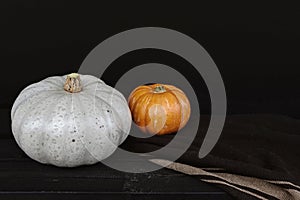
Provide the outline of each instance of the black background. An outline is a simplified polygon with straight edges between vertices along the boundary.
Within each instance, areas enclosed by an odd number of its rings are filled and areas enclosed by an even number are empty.
[[[228,110],[229,114],[242,113],[272,113],[283,114],[298,118],[300,107],[298,103],[300,98],[299,85],[299,63],[298,56],[299,52],[300,36],[299,20],[300,14],[298,5],[277,4],[273,2],[269,4],[236,4],[220,3],[211,4],[183,2],[179,3],[147,1],[131,3],[114,2],[109,5],[101,2],[77,1],[27,1],[14,0],[10,1],[2,1],[0,14],[1,40],[0,51],[2,72],[0,86],[1,95],[0,104],[1,108],[10,108],[14,100],[22,89],[29,84],[40,80],[49,76],[60,75],[76,71],[87,54],[99,43],[109,37],[122,31],[138,27],[151,26],[163,27],[173,29],[188,35],[200,43],[209,53],[219,68],[226,87],[228,99]],[[150,61],[154,58],[159,62],[171,65],[185,65],[179,62],[168,63],[169,57],[159,52],[153,53],[145,51],[122,57],[113,64],[116,71],[124,64],[133,66],[137,64]],[[103,78],[108,83],[110,78]]]

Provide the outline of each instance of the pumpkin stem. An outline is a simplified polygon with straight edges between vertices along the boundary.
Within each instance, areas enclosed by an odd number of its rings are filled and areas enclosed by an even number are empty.
[[[80,78],[80,75],[76,73],[72,73],[68,75],[67,76],[66,81],[64,85],[64,90],[71,93],[76,93],[81,91],[82,89]]]
[[[164,86],[162,85],[158,85],[160,86],[156,86],[154,89],[154,93],[161,93],[166,92],[166,90]]]

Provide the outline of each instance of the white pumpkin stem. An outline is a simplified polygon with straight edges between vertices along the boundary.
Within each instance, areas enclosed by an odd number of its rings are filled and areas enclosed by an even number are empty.
[[[81,91],[82,89],[80,78],[80,75],[77,73],[72,73],[68,75],[67,76],[66,81],[64,85],[64,90],[71,93],[76,93]]]
[[[164,86],[162,85],[158,85],[160,86],[156,86],[154,89],[154,93],[161,93],[166,92],[166,90]]]

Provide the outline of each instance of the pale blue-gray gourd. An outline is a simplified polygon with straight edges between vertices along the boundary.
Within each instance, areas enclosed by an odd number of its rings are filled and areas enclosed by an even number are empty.
[[[26,87],[19,95],[16,100],[11,111],[12,129],[15,140],[21,149],[31,158],[39,162],[64,167],[71,167],[83,165],[93,164],[106,158],[112,154],[121,143],[125,140],[129,133],[131,125],[131,115],[125,98],[119,91],[105,84],[102,80],[90,75],[81,75],[74,73],[69,75],[49,77],[39,82]]]

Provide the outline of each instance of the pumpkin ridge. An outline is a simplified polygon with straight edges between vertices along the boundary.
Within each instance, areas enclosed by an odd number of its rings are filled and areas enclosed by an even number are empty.
[[[133,96],[138,92],[143,92],[143,90],[146,90],[144,92],[149,92],[151,89],[151,87],[147,86],[139,86],[139,87],[135,89],[130,93],[129,98]]]
[[[148,90],[152,89],[151,86],[152,85],[142,85],[144,86],[140,86],[134,89],[132,92],[133,93],[138,92],[136,91],[144,90],[148,91]]]
[[[96,81],[89,82],[88,84],[84,84],[82,85],[84,89],[85,88],[92,86],[90,85],[96,84],[96,87],[100,82],[101,84],[101,82],[94,80]]]
[[[174,96],[177,101],[178,104],[180,109],[180,116],[179,114],[180,118],[179,123],[177,129],[177,131],[179,131],[181,126],[182,121],[183,123],[182,116],[183,114],[181,102],[178,98],[176,94],[173,93],[175,92],[170,92],[170,94]]]
[[[115,96],[113,97],[117,97],[121,100],[126,102],[127,105],[127,102],[125,98],[123,97],[121,93],[117,91],[113,88],[109,86],[108,85],[109,89],[114,89],[113,95]],[[100,92],[106,93],[111,95],[112,93],[106,90],[101,90],[96,88],[98,88],[98,83],[95,90],[95,91]]]
[[[83,94],[87,94],[89,95],[97,98],[107,105],[111,110],[113,110],[114,113],[118,113],[116,109],[104,100],[104,99],[97,95],[96,94],[94,95],[91,94],[86,92],[86,93]],[[108,120],[105,118],[103,118],[106,122],[108,125]],[[117,94],[117,92],[114,92],[112,96],[117,96],[115,95],[114,94]],[[111,120],[113,120],[112,116],[110,115]],[[127,106],[127,103],[126,103],[123,104]],[[113,131],[111,130],[107,131],[109,132]],[[121,99],[120,97],[120,100],[124,100],[123,99],[123,98]],[[110,127],[109,127],[110,129],[112,128]],[[120,129],[119,126],[118,129]],[[124,101],[126,102],[126,100]],[[123,101],[119,101],[121,102]]]
[[[84,148],[84,152],[83,150],[82,153],[87,152],[89,152],[87,153],[96,160],[98,160],[89,150],[86,146],[85,142],[83,141],[81,136],[83,136],[79,132],[79,128],[77,128],[77,125],[75,119],[73,103],[74,102],[73,95],[72,93],[72,108],[71,106],[72,114],[72,118],[73,124],[76,129],[76,133],[80,141]],[[86,106],[82,103],[83,102],[79,100],[78,103],[80,108],[80,112],[84,113],[85,112],[81,110],[88,110],[84,107]],[[84,98],[88,98],[83,95],[85,94],[89,94],[83,91],[78,94]],[[86,126],[85,122],[84,124],[83,122],[84,126]],[[87,128],[81,128],[85,130]],[[81,161],[84,162],[86,161]],[[100,117],[102,117],[101,115]]]
[[[47,95],[47,96],[40,99],[36,102],[35,103],[34,105],[37,105],[41,103],[39,102],[41,102],[48,98],[52,96],[53,94],[49,95]],[[27,102],[28,98],[27,97],[25,101],[22,101],[22,104],[19,104],[15,110],[15,112],[17,111],[20,106]],[[34,96],[29,97],[29,99],[34,97],[35,96],[41,95],[43,93],[39,93],[36,95],[32,95]],[[23,120],[27,115],[28,117],[28,114],[26,115],[25,113],[22,119],[23,122]],[[32,111],[34,110],[30,110],[30,114]],[[13,116],[12,121],[14,118]],[[32,106],[34,107],[36,106]],[[15,116],[15,113],[14,114]]]
[[[40,82],[43,83],[47,83],[57,87],[57,89],[60,89],[64,86],[62,85],[56,84],[52,81],[53,80],[49,78],[47,79],[46,79]]]
[[[170,91],[177,91],[183,94],[185,94],[181,89],[174,86],[172,85],[166,84],[164,85],[165,87],[166,88]]]
[[[74,117],[73,121],[74,125],[76,128],[79,139],[81,143],[85,149],[82,153],[84,153],[86,152],[92,157],[96,160],[99,161],[97,157],[92,153],[86,145],[87,145],[82,139],[80,133],[79,134],[79,129],[76,127],[77,125]],[[97,95],[92,95],[89,93],[82,91],[81,93],[80,91],[80,96],[89,100],[90,99],[85,96],[84,95],[84,94],[88,94],[89,95],[97,98],[101,100],[102,102],[107,103],[106,101],[103,101],[103,99],[98,97]],[[83,110],[88,110],[84,107],[86,106],[81,102],[83,101],[78,100],[78,104],[79,102],[81,113],[82,111]],[[107,123],[107,119],[102,117],[102,115],[97,116],[100,117]],[[84,123],[83,124],[86,128],[86,124]],[[87,129],[85,128],[80,128],[85,130]],[[74,109],[73,111],[73,116],[74,114]],[[95,103],[94,106],[96,106]],[[86,161],[81,161],[84,162]]]
[[[148,102],[149,104],[151,100],[151,98],[147,96],[150,94],[146,93],[143,93],[145,94],[140,95],[140,97],[138,97],[138,100],[140,100],[135,102],[135,103],[133,107],[132,114],[133,112],[133,118],[135,118],[135,113],[137,113],[137,115],[140,115],[139,112],[135,112],[138,106],[137,107],[138,103],[141,103],[138,101],[142,100],[142,98],[146,98],[145,97],[149,99]],[[147,114],[147,113],[146,109],[148,108],[145,108],[145,114]],[[145,119],[143,124],[146,126]],[[136,121],[135,120],[136,125],[139,126],[141,125],[138,125]]]
[[[20,130],[22,126],[23,128],[23,125],[26,120],[24,120],[27,116],[31,115],[31,113],[35,111],[35,109],[31,109],[27,115],[24,115],[21,121],[21,124],[19,124]],[[53,95],[52,93],[51,95],[47,95],[47,96],[40,99],[36,102],[35,103],[34,105],[38,105],[39,104],[43,101],[45,101],[45,99],[47,99]],[[23,134],[18,134],[19,138],[18,136],[18,141],[20,141],[20,136],[24,134],[25,133],[21,130],[19,131]],[[24,152],[24,146],[23,148],[21,144],[20,147]],[[32,157],[28,155],[28,153],[25,153],[30,157]],[[53,104],[56,103],[54,100]],[[35,107],[37,106],[32,106]],[[63,96],[62,94],[61,96]]]
[[[147,95],[148,95],[148,93],[144,93],[142,94],[137,98],[132,106],[134,109],[136,107],[139,102],[140,99],[141,101],[141,98]],[[133,109],[132,113],[134,111]]]
[[[107,93],[111,95],[111,100],[112,99],[113,99],[112,97],[118,97],[118,103],[122,103],[124,106],[128,107],[126,99],[116,90],[113,88],[112,88],[113,90],[112,91],[114,92],[110,93],[108,91],[104,91],[102,92]],[[115,107],[109,104],[108,105],[113,112],[110,116],[110,117],[112,121],[115,121],[116,118],[118,121],[122,121],[122,120],[118,114],[115,114],[119,112],[115,109]],[[124,132],[121,127],[118,126],[118,123],[116,123],[116,125],[119,131]],[[119,140],[120,140],[119,144],[121,144],[122,139],[120,136]],[[107,103],[106,101],[103,102]],[[100,99],[104,100],[101,98],[100,98]],[[110,127],[109,127],[110,129],[112,128]],[[112,130],[109,131],[112,132]],[[95,90],[98,91],[100,90]],[[98,97],[97,94],[96,96]]]
[[[148,124],[146,123],[148,118],[150,117],[148,113],[149,111],[149,106],[151,105],[152,107],[152,103],[154,98],[152,98],[156,95],[153,93],[151,93],[151,96],[150,101],[149,101],[145,110],[145,114],[146,116],[144,118],[145,130],[149,132],[150,132],[149,129]]]
[[[42,93],[47,92],[49,91],[47,90],[42,90],[41,92],[40,90],[38,94],[34,94],[31,96],[23,99],[22,101],[18,102],[18,105],[13,106],[11,114],[11,119],[13,119],[16,111],[19,107],[25,103],[31,98],[35,96],[41,95]],[[17,98],[14,104],[16,103],[18,99]],[[49,90],[51,91],[55,91],[56,93],[56,90]],[[54,94],[49,95],[48,97],[52,95]]]
[[[91,96],[95,98],[95,97],[98,98],[98,99],[103,101],[103,103],[104,103],[109,107],[115,111],[113,112],[118,112],[112,107],[114,106],[112,106],[107,102],[106,101],[106,100],[99,96],[95,93],[96,94],[91,94],[87,92],[83,93]]]
[[[54,107],[52,106],[54,105],[58,102],[62,102],[61,101],[57,101],[60,100],[63,99],[61,98],[68,96],[64,94],[63,94],[57,98],[59,100],[55,101],[53,101],[53,104],[48,105],[47,110],[50,108]],[[47,159],[45,160],[49,160],[50,157],[45,150],[45,146],[43,146],[42,149],[42,151],[44,155]],[[49,122],[50,121],[49,119],[53,118],[52,114],[51,116],[50,114],[46,120],[45,118],[45,122]],[[45,137],[46,132],[43,132],[42,135],[43,140]],[[44,126],[49,125],[49,123],[44,123]],[[62,143],[65,144],[65,142]],[[64,147],[65,146],[61,147],[64,148]],[[44,130],[43,128],[42,130]]]
[[[109,104],[109,108],[111,109],[113,113],[109,115],[111,120],[115,122],[117,120],[119,122],[123,121],[122,120],[118,114],[115,114],[119,112],[114,108],[115,107]],[[117,91],[113,90],[114,91],[112,95],[110,95],[115,97],[117,96],[119,100],[119,103],[125,103],[123,104],[127,106],[127,102],[125,98],[119,95]],[[121,127],[120,128],[117,122],[116,124],[116,128],[117,126],[118,131],[124,132]],[[121,144],[122,139],[120,136],[119,140],[119,144]],[[113,132],[112,128],[110,125],[109,128],[112,129],[108,132]],[[109,141],[113,143],[109,138],[108,139]],[[105,117],[104,120],[107,120]],[[107,91],[104,92],[108,93]],[[106,100],[105,103],[107,103]]]
[[[188,104],[189,109],[186,109],[189,111],[185,114],[187,114],[187,119],[189,119],[191,113],[190,104],[189,100],[186,97],[181,91],[180,93],[180,89],[179,91],[174,91],[173,95],[174,94],[177,97],[176,93],[178,92],[179,94],[177,95],[182,95],[182,98],[178,98],[180,99],[176,98],[179,100],[179,104],[181,105],[180,108],[182,112],[182,106],[183,106],[181,102],[182,100],[187,106]],[[179,127],[178,131],[179,130],[185,126],[188,120],[185,119],[185,116],[182,116],[186,113],[181,112],[181,119],[179,126]]]

